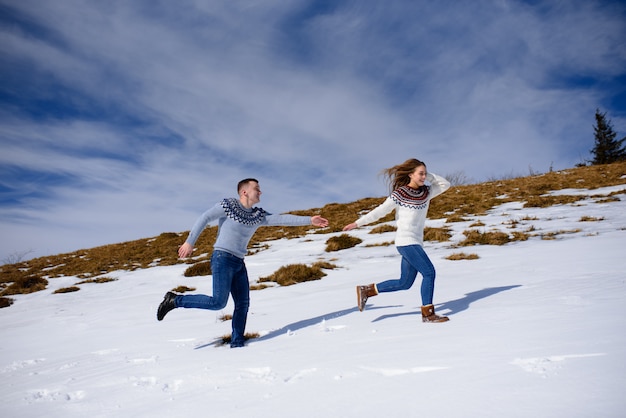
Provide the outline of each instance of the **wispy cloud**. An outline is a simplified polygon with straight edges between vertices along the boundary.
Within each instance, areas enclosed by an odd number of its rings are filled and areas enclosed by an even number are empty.
[[[37,255],[188,229],[197,215],[216,200],[233,194],[237,180],[251,175],[261,180],[264,208],[276,212],[317,207],[329,202],[383,195],[386,191],[377,175],[381,169],[415,156],[426,161],[430,169],[441,174],[461,171],[476,181],[499,175],[570,167],[587,157],[593,144],[593,114],[596,108],[607,110],[617,132],[626,132],[626,8],[617,1],[591,2],[479,1],[473,2],[369,1],[159,2],[87,1],[41,2],[0,2],[0,77],[0,146],[0,227],[3,237],[0,256],[32,247]]]

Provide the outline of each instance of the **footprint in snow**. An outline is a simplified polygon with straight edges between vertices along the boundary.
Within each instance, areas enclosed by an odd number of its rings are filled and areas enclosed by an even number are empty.
[[[365,370],[383,375],[383,376],[390,377],[402,375],[411,374],[430,372],[435,371],[448,369],[448,367],[438,367],[426,366],[407,368],[381,368],[367,367],[363,366],[362,369]]]
[[[518,358],[512,361],[511,364],[518,366],[527,372],[538,374],[545,378],[548,373],[553,372],[561,368],[563,364],[566,360],[578,358],[603,356],[607,353],[592,353],[590,354],[558,355],[553,356],[529,358]]]
[[[28,392],[27,401],[30,403],[34,402],[49,401],[79,401],[85,397],[85,391],[64,392],[45,389],[40,389],[38,390],[33,390]]]
[[[40,358],[38,359],[27,360],[19,361],[15,361],[8,366],[7,366],[0,370],[1,373],[5,373],[33,366],[43,362],[47,359],[43,358]]]
[[[299,371],[292,376],[285,379],[284,378],[285,383],[293,383],[298,380],[302,379],[305,376],[316,372],[318,370],[315,368],[311,368],[307,369],[304,369]]]

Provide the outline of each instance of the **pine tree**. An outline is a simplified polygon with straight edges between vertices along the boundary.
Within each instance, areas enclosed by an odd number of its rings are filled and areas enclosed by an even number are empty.
[[[626,136],[620,140],[615,139],[617,134],[613,129],[611,122],[606,120],[606,113],[602,113],[597,109],[595,114],[596,126],[594,126],[595,142],[595,146],[591,151],[593,155],[592,164],[606,164],[618,161],[626,160],[626,148],[624,148],[623,144],[626,140]]]

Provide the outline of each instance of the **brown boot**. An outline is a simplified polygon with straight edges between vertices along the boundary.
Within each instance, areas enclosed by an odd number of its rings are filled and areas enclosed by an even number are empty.
[[[435,310],[434,305],[430,304],[431,305],[426,305],[421,307],[422,317],[423,322],[445,322],[449,320],[449,318],[445,316],[439,316],[435,314]]]
[[[368,298],[374,296],[378,295],[378,291],[375,284],[372,284],[364,286],[356,286],[357,296],[357,302],[359,310],[362,311],[364,310]]]

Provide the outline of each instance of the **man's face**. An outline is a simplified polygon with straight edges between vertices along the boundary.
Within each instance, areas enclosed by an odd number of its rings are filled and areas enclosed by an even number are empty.
[[[254,204],[260,202],[261,190],[259,184],[256,182],[250,182],[244,186],[242,190],[242,194],[247,198],[250,204]]]

